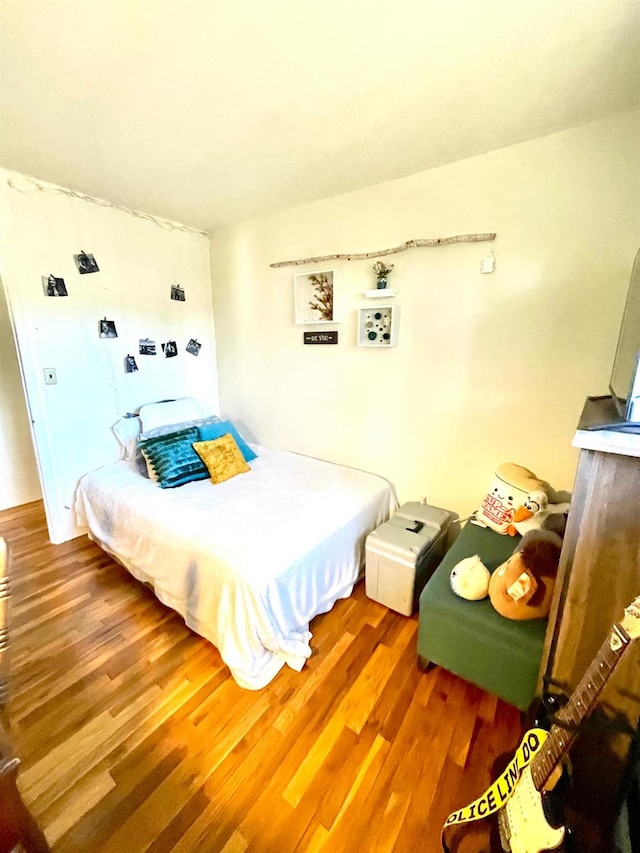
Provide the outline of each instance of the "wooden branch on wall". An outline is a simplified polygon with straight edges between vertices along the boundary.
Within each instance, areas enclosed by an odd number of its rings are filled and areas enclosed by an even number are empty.
[[[339,259],[353,260],[374,258],[397,253],[418,247],[433,247],[457,243],[486,242],[495,240],[496,233],[482,233],[478,234],[468,234],[442,238],[430,238],[409,240],[399,246],[379,251],[364,253],[338,254],[332,254],[301,259],[283,261],[270,264],[272,268],[295,265],[301,265],[311,263],[319,263]]]

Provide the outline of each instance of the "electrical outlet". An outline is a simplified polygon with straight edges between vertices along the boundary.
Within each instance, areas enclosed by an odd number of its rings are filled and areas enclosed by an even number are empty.
[[[55,368],[44,368],[43,370],[44,374],[45,384],[52,385],[57,384],[57,373]]]

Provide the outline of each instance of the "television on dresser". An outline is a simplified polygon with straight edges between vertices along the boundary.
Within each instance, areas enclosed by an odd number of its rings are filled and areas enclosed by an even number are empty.
[[[595,430],[602,429],[640,433],[640,250],[636,256],[633,266],[614,359],[609,382],[609,395],[587,398],[577,429]]]

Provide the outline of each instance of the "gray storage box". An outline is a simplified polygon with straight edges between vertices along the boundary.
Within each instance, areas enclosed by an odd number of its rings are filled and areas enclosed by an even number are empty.
[[[456,513],[418,502],[409,502],[402,505],[396,513],[367,537],[365,548],[366,561],[365,576],[365,590],[368,597],[408,617],[416,610],[419,597],[425,585],[441,561],[459,531],[459,520]]]

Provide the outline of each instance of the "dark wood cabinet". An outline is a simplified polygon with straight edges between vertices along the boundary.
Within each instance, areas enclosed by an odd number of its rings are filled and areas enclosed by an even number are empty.
[[[620,621],[627,606],[640,592],[640,436],[614,436],[599,450],[598,435],[588,434],[581,439],[578,432],[574,444],[582,447],[546,640],[541,673],[552,679],[567,696],[572,692],[594,658],[613,623]],[[623,657],[604,688],[597,708],[571,749],[572,788],[569,798],[577,832],[589,853],[611,852],[610,835],[621,798],[633,743],[631,731],[637,732],[640,715],[640,640]]]

